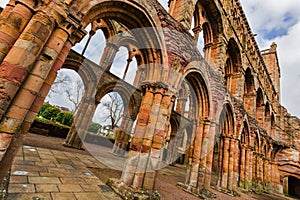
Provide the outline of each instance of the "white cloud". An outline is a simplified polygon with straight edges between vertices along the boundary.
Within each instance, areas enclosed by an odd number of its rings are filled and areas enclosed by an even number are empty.
[[[10,0],[1,0],[0,3],[0,7],[4,8],[9,1]]]
[[[278,46],[278,54],[281,71],[281,93],[282,105],[288,108],[289,112],[300,117],[300,109],[299,105],[300,93],[300,45],[300,5],[298,0],[288,0],[284,1],[274,0],[266,0],[262,1],[256,0],[241,0],[245,12],[249,22],[250,22],[253,32],[258,34],[257,39],[259,45],[262,49],[269,48],[272,42],[276,42]]]

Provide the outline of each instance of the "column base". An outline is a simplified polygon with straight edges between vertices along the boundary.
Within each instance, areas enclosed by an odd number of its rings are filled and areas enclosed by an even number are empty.
[[[156,191],[150,191],[139,189],[133,188],[129,186],[128,186],[119,180],[117,179],[112,178],[108,180],[106,184],[111,187],[113,191],[119,195],[124,199],[133,200],[161,200],[161,198],[160,194]]]
[[[0,182],[0,199],[7,199],[7,194],[9,181],[10,177],[10,173],[6,173],[8,174],[3,178],[5,179],[1,181],[3,182]]]
[[[181,183],[177,183],[177,187],[195,196],[200,198],[201,199],[212,199],[217,197],[217,195],[211,191],[203,188],[201,189],[189,186],[185,184]]]
[[[64,147],[73,148],[81,150],[86,150],[81,146],[74,146],[66,143],[62,143],[62,144]]]
[[[211,187],[214,189],[218,191],[228,195],[231,196],[236,197],[240,197],[241,196],[237,191],[233,190],[226,189],[221,187]]]

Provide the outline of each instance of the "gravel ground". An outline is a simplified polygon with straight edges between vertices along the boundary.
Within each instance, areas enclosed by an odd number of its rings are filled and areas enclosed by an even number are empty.
[[[176,187],[176,183],[180,182],[184,184],[186,170],[184,166],[178,165],[174,166],[169,166],[161,170],[158,174],[156,183],[155,187],[161,195],[163,200],[198,200],[200,199]],[[60,138],[50,137],[28,133],[24,141],[24,145],[58,150],[76,153],[89,154],[87,151],[64,147],[62,144],[64,139]],[[262,195],[252,194],[248,195],[241,193],[241,197],[233,197],[222,193],[217,191],[213,191],[217,196],[216,200],[241,200],[239,199],[248,200],[258,199],[261,200],[277,200],[292,199],[281,196],[274,196],[266,194]],[[98,176],[101,181],[106,182],[110,178],[121,178],[121,171],[113,169],[108,168],[102,169],[92,168],[88,169],[97,176]]]

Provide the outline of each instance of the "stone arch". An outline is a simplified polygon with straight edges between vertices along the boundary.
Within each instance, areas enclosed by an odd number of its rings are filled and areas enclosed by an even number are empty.
[[[117,82],[113,81],[112,82],[104,83],[100,85],[98,85],[97,92],[95,96],[95,97],[96,102],[99,102],[102,97],[107,94],[111,92],[118,92],[121,97],[124,103],[124,111],[125,111],[129,112],[127,114],[133,118],[134,120],[136,117],[137,112],[141,99],[137,98],[137,94],[136,96],[133,92],[135,90],[132,90],[128,89],[128,85],[121,82]],[[138,108],[133,108],[136,107]]]
[[[264,130],[268,133],[266,134],[271,135],[270,131],[271,129],[271,115],[270,106],[269,102],[266,102],[265,106],[264,115]]]
[[[253,74],[252,76],[252,72],[250,68],[251,67],[248,67],[245,72],[245,77],[244,92],[246,94],[253,94],[255,90],[254,79]]]
[[[226,84],[228,91],[232,93],[234,95],[236,95],[240,93],[238,86],[238,82],[240,81],[242,61],[241,60],[241,55],[238,44],[237,43],[232,37],[228,42],[227,49],[227,53],[226,51],[227,57],[225,65],[225,76]]]
[[[300,181],[299,177],[297,178],[294,176],[290,175],[289,177],[288,175],[288,188],[287,192],[289,196],[297,198],[300,198]]]
[[[243,98],[244,106],[246,110],[250,115],[254,115],[255,111],[255,93],[254,78],[251,71],[250,67],[249,66],[246,70],[245,75],[244,89],[244,93]]]
[[[276,125],[275,116],[273,112],[272,111],[271,118],[271,129],[270,136],[273,138],[275,138],[276,130]]]
[[[248,188],[248,184],[250,179],[249,172],[250,164],[249,166],[250,149],[249,149],[251,142],[250,129],[247,121],[243,121],[243,126],[240,137],[239,138],[239,166],[238,172],[239,172],[238,182],[238,186],[242,188],[247,189]]]
[[[192,137],[190,141],[191,145],[187,152],[189,152],[187,156],[190,158],[188,163],[188,167],[186,180],[189,190],[192,190],[192,188],[198,188],[201,181],[203,184],[204,177],[199,177],[199,173],[205,169],[206,169],[206,162],[205,158],[208,146],[201,145],[203,140],[208,136],[209,132],[210,121],[208,120],[210,116],[210,108],[211,110],[210,101],[210,96],[209,92],[208,87],[205,80],[205,76],[202,75],[202,72],[190,66],[189,70],[185,74],[185,81],[189,87],[190,93],[189,97],[191,103],[190,110],[191,114],[189,117],[192,123],[191,127],[185,130],[190,130]]]
[[[110,1],[100,0],[88,1],[85,3],[76,0],[72,4],[74,9],[78,9],[82,14],[82,23],[83,27],[87,26],[90,22],[99,19],[112,19],[122,24],[126,27],[126,31],[130,32],[137,42],[137,48],[142,52],[141,55],[143,56],[145,72],[145,79],[152,80],[160,80],[161,77],[156,76],[159,74],[156,70],[161,70],[155,67],[155,63],[165,64],[169,61],[163,59],[168,57],[167,56],[165,51],[161,51],[164,49],[164,44],[162,38],[161,39],[162,34],[158,32],[158,28],[153,28],[161,25],[155,21],[155,17],[153,11],[149,11],[144,8],[140,5],[136,4],[132,2],[116,1],[112,2]],[[122,32],[116,36],[118,37],[122,37]],[[150,15],[151,12],[153,16]]]
[[[215,137],[215,142],[213,158],[212,171],[212,178],[211,185],[213,186],[220,187],[227,190],[232,190],[233,186],[233,164],[234,156],[233,147],[235,143],[233,137],[235,136],[234,129],[234,116],[231,104],[226,102],[223,106],[219,119],[219,137],[217,134]]]
[[[257,182],[259,178],[259,170],[260,172],[259,165],[259,158],[261,145],[260,138],[260,133],[258,131],[254,131],[253,136],[253,150],[252,167],[252,186],[255,187],[256,187]]]
[[[198,0],[195,7],[194,17],[195,19],[195,28],[201,27],[205,22],[208,22],[210,27],[211,31],[211,36],[207,36],[207,38],[212,38],[211,42],[218,42],[220,38],[220,34],[222,33],[223,28],[221,15],[219,10],[217,6],[214,2],[207,0]]]
[[[194,25],[193,30],[194,34],[194,38],[198,43],[200,33],[202,30],[204,45],[205,59],[210,65],[214,67],[214,63],[215,61],[213,57],[217,50],[217,48],[213,48],[213,46],[219,42],[220,42],[221,38],[221,34],[223,30],[223,25],[220,12],[215,2],[206,0],[198,0],[195,6],[194,16]]]
[[[261,88],[260,87],[257,89],[256,96],[256,118],[258,122],[258,125],[263,126],[264,109],[264,98],[263,93]]]

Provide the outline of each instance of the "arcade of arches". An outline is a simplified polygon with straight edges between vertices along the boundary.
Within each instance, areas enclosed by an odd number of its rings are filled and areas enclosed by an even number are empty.
[[[268,50],[260,51],[238,0],[170,0],[168,12],[155,0],[143,1],[129,0],[10,0],[0,15],[0,180],[6,175],[13,159],[57,75],[57,71],[64,67],[77,71],[84,83],[85,93],[74,121],[64,145],[80,148],[96,108],[102,97],[110,92],[118,92],[124,103],[124,111],[119,133],[112,150],[117,154],[125,154],[132,133],[128,155],[121,179],[110,183],[111,187],[122,196],[128,198],[149,196],[154,199],[160,199],[155,190],[155,180],[157,171],[164,165],[180,161],[186,165],[186,181],[177,185],[199,196],[205,190],[215,189],[234,194],[244,191],[266,191],[276,193],[283,193],[299,197],[300,167],[299,153],[300,149],[299,119],[290,115],[280,103],[280,70],[277,58],[276,43],[272,44]],[[101,30],[105,38],[105,47],[98,63],[89,60],[87,50],[92,37]],[[111,73],[112,63],[121,47],[127,51],[123,76],[119,77]],[[88,38],[83,51],[78,53],[70,49],[86,37]],[[203,36],[204,50],[197,50],[198,37]],[[125,77],[132,74],[132,68],[135,74],[131,82],[125,81]],[[92,53],[98,53],[96,47]],[[84,29],[91,27],[89,32]],[[133,59],[136,66],[132,66]]]

